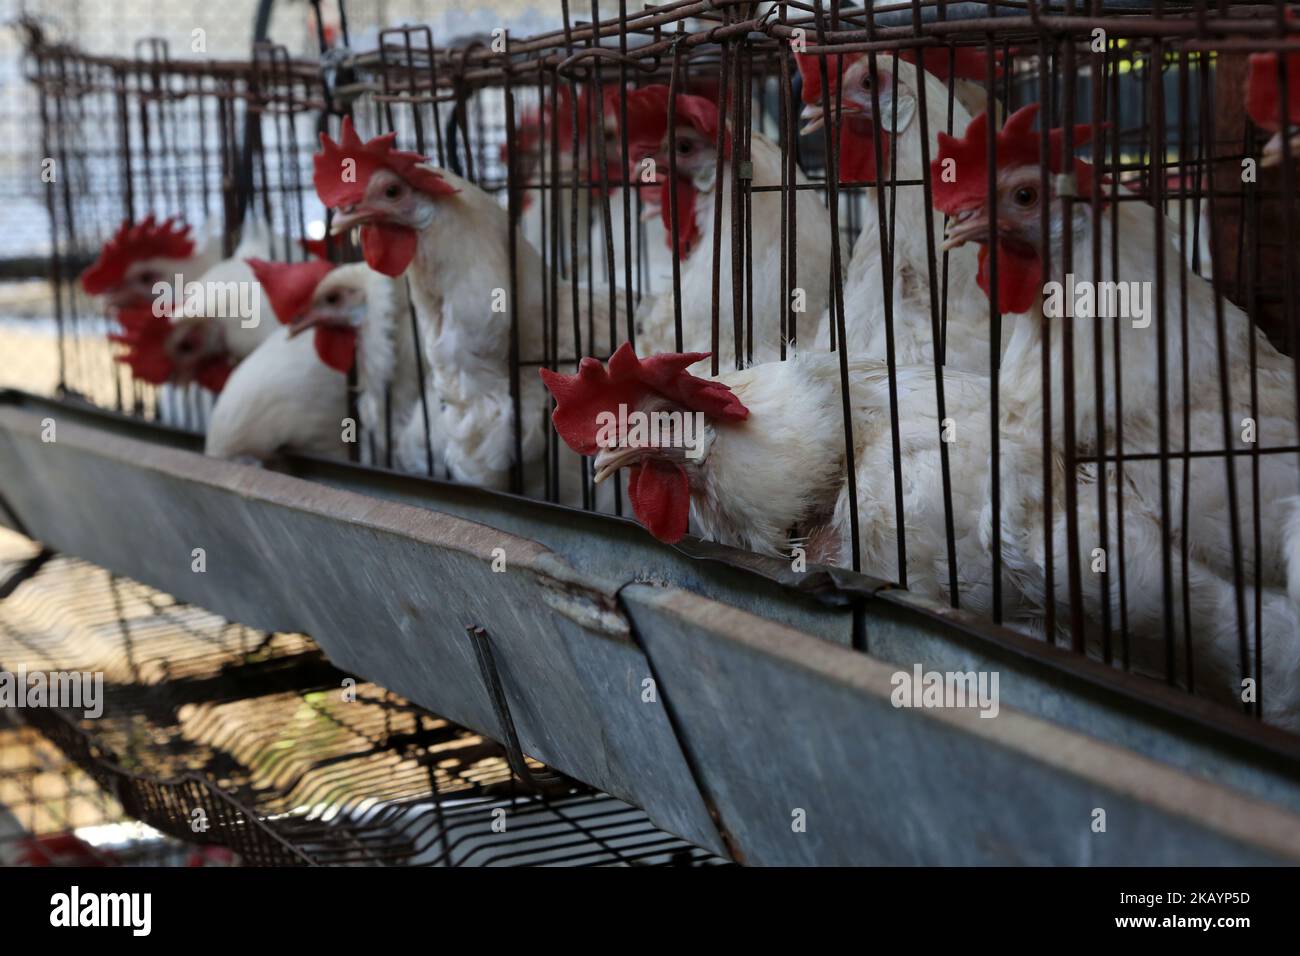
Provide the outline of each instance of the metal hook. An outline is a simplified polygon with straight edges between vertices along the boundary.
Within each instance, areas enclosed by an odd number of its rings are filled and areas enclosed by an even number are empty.
[[[567,780],[562,775],[549,770],[539,773],[532,771],[528,766],[521,749],[516,729],[496,664],[488,633],[482,627],[474,625],[466,628],[474,648],[481,675],[488,692],[504,738],[503,743],[509,765],[517,778],[528,787],[539,793],[568,788]]]

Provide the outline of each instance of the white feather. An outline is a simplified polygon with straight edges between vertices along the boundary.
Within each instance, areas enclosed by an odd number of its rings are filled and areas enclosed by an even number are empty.
[[[288,328],[280,325],[273,335],[234,369],[216,403],[209,424],[205,453],[222,459],[244,456],[265,460],[285,451],[341,458],[346,456],[342,425],[346,413],[346,376],[323,364],[316,354],[311,333],[290,338]]]
[[[425,365],[429,428],[426,432],[418,397],[399,439],[398,456],[402,469],[423,473],[431,450],[434,464],[455,480],[497,489],[508,488],[515,455],[515,430],[511,387],[510,240],[508,215],[490,195],[450,172],[439,171],[458,191],[429,203],[431,221],[420,233],[415,261],[407,271]],[[543,320],[546,278],[539,254],[522,238],[515,243],[519,330],[522,465],[531,467],[535,486],[547,445],[546,411],[550,401],[537,377],[536,367],[545,358],[548,333]],[[593,293],[593,309],[588,319],[585,290],[580,290],[578,339],[575,343],[569,284],[559,281],[554,350],[567,368],[581,355],[607,353],[609,324],[608,293]],[[565,449],[562,469],[576,472],[577,464]],[[589,322],[594,330],[594,342],[586,335]]]
[[[944,484],[940,464],[940,447],[948,451],[960,607],[987,617],[993,612],[991,472],[987,378],[954,371],[944,374],[946,414],[956,424],[942,446],[933,367],[897,368],[901,461],[893,460],[887,368],[878,362],[854,360],[849,365],[854,442],[859,555],[863,572],[886,580],[901,580],[898,558],[899,515],[895,495],[895,465],[902,477],[902,526],[906,544],[908,588],[937,600],[950,599]],[[689,467],[694,524],[703,536],[772,555],[789,555],[795,535],[810,560],[848,565],[852,543],[837,355],[802,354],[789,361],[720,375],[750,411],[747,421],[712,424],[704,461]],[[1031,633],[1041,633],[1049,601],[1062,621],[1069,615],[1063,462],[1052,461],[1054,591],[1047,592],[1043,464],[1038,430],[1026,426],[1025,406],[1005,403],[999,420],[1004,621]],[[1127,623],[1135,661],[1160,662],[1165,643],[1161,580],[1162,528],[1159,511],[1127,473],[1122,485],[1113,466],[1107,470],[1106,508],[1111,537],[1110,571],[1116,573],[1118,509],[1123,496]],[[1226,702],[1241,699],[1236,606],[1232,581],[1193,555],[1189,568],[1191,614],[1184,623],[1181,573],[1174,578],[1175,633],[1191,635],[1199,692]],[[1268,587],[1261,594],[1266,719],[1289,727],[1300,726],[1300,632],[1295,605],[1282,590]],[[1098,632],[1104,616],[1098,583],[1091,571],[1102,522],[1096,469],[1083,468],[1077,477],[1080,562],[1087,576],[1082,596],[1091,634]],[[1113,583],[1110,620],[1117,633],[1122,621]],[[1246,607],[1254,607],[1254,590],[1247,587]]]

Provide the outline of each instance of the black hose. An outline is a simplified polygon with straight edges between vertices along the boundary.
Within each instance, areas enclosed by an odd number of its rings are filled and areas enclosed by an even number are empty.
[[[462,98],[457,100],[449,115],[445,132],[447,168],[457,176],[465,177],[465,167],[460,158],[459,151],[459,123],[464,110],[465,100]]]
[[[261,147],[260,115],[249,109],[245,114],[244,137],[240,161],[236,174],[235,190],[236,200],[236,222],[232,225],[241,231],[253,196],[253,166],[256,153]],[[254,19],[252,38],[253,45],[268,39],[273,0],[259,0]]]

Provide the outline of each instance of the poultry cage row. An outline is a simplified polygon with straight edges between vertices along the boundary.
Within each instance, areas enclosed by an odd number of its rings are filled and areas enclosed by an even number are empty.
[[[650,825],[640,810],[560,777],[542,793],[519,782],[502,747],[372,685],[340,673],[303,635],[257,633],[73,558],[51,557],[38,569],[23,573],[33,548],[7,532],[0,541],[6,598],[0,614],[0,662],[9,673],[61,669],[104,674],[103,719],[89,719],[74,709],[21,711],[21,723],[0,729],[0,785],[19,829],[0,833],[0,857],[9,865],[363,865],[367,866],[696,865],[721,862]]]
[[[895,662],[915,660],[895,616],[920,609],[928,627],[963,635],[959,660],[1023,658],[1035,675],[1011,702],[1093,733],[1094,709],[1053,699],[1076,678],[1290,761],[1295,757],[1293,689],[1298,610],[1287,589],[1296,459],[1294,163],[1287,127],[1295,29],[1285,4],[899,3],[867,10],[838,3],[680,0],[611,17],[564,2],[560,30],[523,39],[502,29],[460,46],[441,46],[427,26],[385,28],[372,49],[352,49],[346,26],[309,61],[262,42],[242,61],[189,60],[147,40],[129,57],[92,55],[33,34],[26,65],[39,98],[51,234],[54,362],[37,415],[194,449],[212,441],[240,363],[209,379],[210,341],[185,319],[143,327],[126,315],[194,265],[247,254],[310,268],[322,259],[393,271],[395,349],[409,364],[409,388],[370,380],[364,337],[318,403],[350,436],[325,447],[285,444],[277,467],[325,486],[449,512],[503,532],[460,531],[516,569],[509,533],[543,541],[595,583],[593,607],[543,588],[548,608],[622,641],[620,617],[663,623],[662,585],[681,586]],[[751,454],[714,421],[707,468],[739,462],[703,504],[698,475],[660,491],[670,509],[695,496],[690,518],[647,514],[644,469],[628,479],[551,421],[587,356],[625,368],[629,347],[644,362],[661,353],[709,353],[692,370],[730,385],[758,442]],[[439,274],[438,305],[423,278],[435,255],[378,233],[346,186],[321,189],[321,169],[340,157],[383,165],[389,132],[502,228],[486,240],[462,223],[429,233],[458,265]],[[561,753],[590,744],[550,738],[543,715],[566,715],[560,691],[523,687],[543,653],[497,631],[507,683],[527,698],[521,733]],[[493,370],[477,381],[496,446],[478,457],[456,442],[447,419],[481,360]],[[739,860],[746,834],[691,829],[704,812],[658,792],[656,823]],[[486,619],[473,588],[486,585],[510,626],[521,625],[520,586],[456,574],[441,584]],[[164,239],[153,264],[86,286],[135,229]],[[221,613],[256,624],[263,584],[219,570],[200,587],[226,587]],[[411,552],[383,543],[394,595],[420,592]],[[197,585],[149,575],[162,558],[133,554],[127,572],[205,604]],[[614,778],[644,774],[615,760],[588,782],[630,799]],[[365,675],[412,697],[415,665]],[[321,640],[331,658],[346,668],[362,645]],[[658,729],[692,751],[681,712]],[[609,516],[637,517],[676,554]],[[457,638],[456,665],[469,668],[475,645]],[[491,349],[457,367],[470,339]],[[688,754],[682,772],[699,785],[698,754]],[[318,532],[295,516],[278,534]]]
[[[607,357],[616,345],[712,352],[712,371],[787,358],[796,349],[831,348],[869,312],[883,319],[883,338],[841,351],[846,396],[849,359],[889,363],[889,418],[878,493],[887,506],[860,516],[854,445],[844,451],[850,532],[832,561],[971,607],[995,623],[1016,622],[1081,652],[1091,642],[1104,657],[1194,690],[1197,651],[1208,658],[1203,684],[1232,699],[1241,676],[1257,684],[1246,710],[1264,713],[1266,644],[1288,638],[1274,608],[1285,571],[1282,500],[1295,489],[1293,407],[1261,406],[1258,348],[1293,352],[1293,182],[1276,169],[1242,176],[1267,136],[1245,118],[1246,54],[1277,49],[1286,29],[1280,4],[1235,9],[1231,18],[1205,5],[1123,16],[1109,9],[990,9],[999,19],[957,20],[940,3],[866,17],[859,11],[782,3],[753,18],[746,4],[677,4],[522,42],[503,35],[455,50],[437,49],[427,27],[386,29],[375,52],[327,56],[325,71],[262,45],[248,63],[182,63],[147,41],[133,59],[90,57],[59,46],[32,50],[31,73],[40,91],[44,152],[66,171],[46,196],[52,218],[60,390],[201,431],[207,404],[202,386],[151,387],[114,360],[103,313],[77,290],[77,277],[121,223],[152,215],[219,224],[212,238],[229,255],[241,222],[260,216],[270,224],[277,258],[303,259],[298,240],[322,237],[331,220],[310,185],[316,135],[342,112],[373,133],[396,129],[401,143],[495,195],[512,213],[511,255],[526,243],[541,254],[542,270],[509,269],[510,293],[541,311],[511,310],[514,428],[509,489],[623,513],[623,489],[605,506],[593,496],[588,465],[562,459],[558,434],[526,454],[521,393],[537,367],[572,369],[583,355]],[[1030,327],[997,313],[1022,246],[1012,236],[987,246],[987,298],[967,280],[973,258],[945,249],[931,213],[938,134],[979,113],[982,102],[1004,117],[1036,102],[1045,123],[1071,132],[1101,186],[1060,200],[1098,221],[1130,206],[1165,210],[1156,247],[1121,219],[1077,245],[1073,229],[1044,255],[1043,274],[1120,277],[1143,254],[1144,313]],[[663,186],[639,188],[627,114],[646,108],[636,91],[654,87],[724,105],[712,144],[685,125]],[[987,450],[987,540],[967,549],[970,501],[907,501],[907,467],[942,472],[941,488],[952,494],[950,441],[906,449],[903,431],[924,427],[941,436],[945,421]],[[922,412],[908,411],[897,378],[948,367],[968,371],[982,363],[987,412],[978,416],[940,393]],[[717,183],[710,222],[684,221],[700,160],[679,172],[680,151],[696,143]],[[387,440],[363,433],[351,454],[393,468],[393,408],[372,420]],[[841,109],[838,137],[800,132],[800,112]],[[1045,430],[1002,439],[1024,401],[1026,388]],[[1125,360],[1119,323],[1133,323],[1141,339],[1155,366]],[[1037,332],[1042,352],[1006,366],[1020,331]],[[928,536],[909,543],[909,508],[940,530],[937,555]],[[431,446],[407,464],[454,478]],[[918,55],[946,89],[915,81]],[[1242,309],[1268,340],[1241,335]],[[861,118],[882,105],[893,115],[876,126]],[[1272,362],[1264,375],[1294,377],[1288,362]],[[1058,171],[1039,165],[1042,196]],[[1228,659],[1217,645],[1231,635],[1239,647]],[[541,344],[533,355],[517,350],[521,338]],[[569,325],[576,349],[557,348]],[[892,95],[910,76],[915,94]]]

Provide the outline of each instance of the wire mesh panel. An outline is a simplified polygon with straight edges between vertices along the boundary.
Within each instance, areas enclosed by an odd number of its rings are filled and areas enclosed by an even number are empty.
[[[51,866],[94,866],[225,865],[233,859],[167,839],[151,828],[130,819],[117,802],[32,727],[5,725],[0,728],[0,814],[0,860],[6,865]]]
[[[999,20],[946,20],[944,7],[878,20],[826,14],[816,4],[803,22],[829,54],[806,62],[804,100],[816,114],[839,117],[839,141],[826,136],[827,152],[845,166],[866,160],[879,213],[873,235],[857,240],[844,289],[851,354],[855,331],[865,331],[865,356],[887,363],[893,498],[883,508],[875,494],[849,489],[851,543],[864,569],[1085,652],[1292,725],[1296,704],[1286,689],[1295,656],[1295,606],[1286,592],[1290,496],[1296,483],[1290,226],[1261,231],[1260,208],[1287,209],[1293,197],[1289,174],[1259,171],[1255,123],[1246,121],[1245,53],[1279,47],[1281,6],[1235,11],[1240,20],[1200,6],[1122,11],[1096,4],[1000,11]],[[884,300],[863,326],[853,294],[862,289],[863,252],[879,256]],[[922,418],[940,434],[920,459],[908,448],[907,432],[921,424],[911,400],[917,377],[929,383]],[[887,501],[869,445],[857,466]],[[917,493],[918,473],[933,475],[931,501]],[[946,214],[946,241],[931,210]]]
[[[48,192],[63,391],[207,433],[210,454],[264,460],[283,451],[322,454],[636,518],[668,544],[689,533],[793,562],[837,565],[894,583],[978,617],[1293,727],[1299,718],[1294,498],[1299,486],[1295,346],[1294,24],[1284,4],[904,3],[875,5],[680,1],[642,9],[561,2],[554,31],[519,38],[503,27],[458,46],[441,45],[430,26],[380,24],[363,38],[331,4],[317,22],[318,63],[262,43],[243,61],[184,61],[156,42],[123,59],[32,41],[27,67],[42,102],[43,149],[64,172]],[[186,278],[253,259],[265,325],[257,334],[184,303],[175,314],[145,317],[118,275],[87,287],[83,277],[113,271],[112,243],[155,250],[139,281],[152,283],[160,260]]]
[[[500,745],[420,709],[378,687],[339,674],[303,635],[257,633],[81,561],[57,556],[29,570],[40,549],[7,531],[0,540],[0,667],[6,675],[99,674],[103,691],[90,711],[5,705],[23,724],[0,728],[0,845],[6,862],[36,865],[217,864],[444,866],[515,865],[696,865],[722,862],[652,825],[641,810],[570,781],[537,794],[518,783]],[[148,826],[124,826],[132,817]]]

